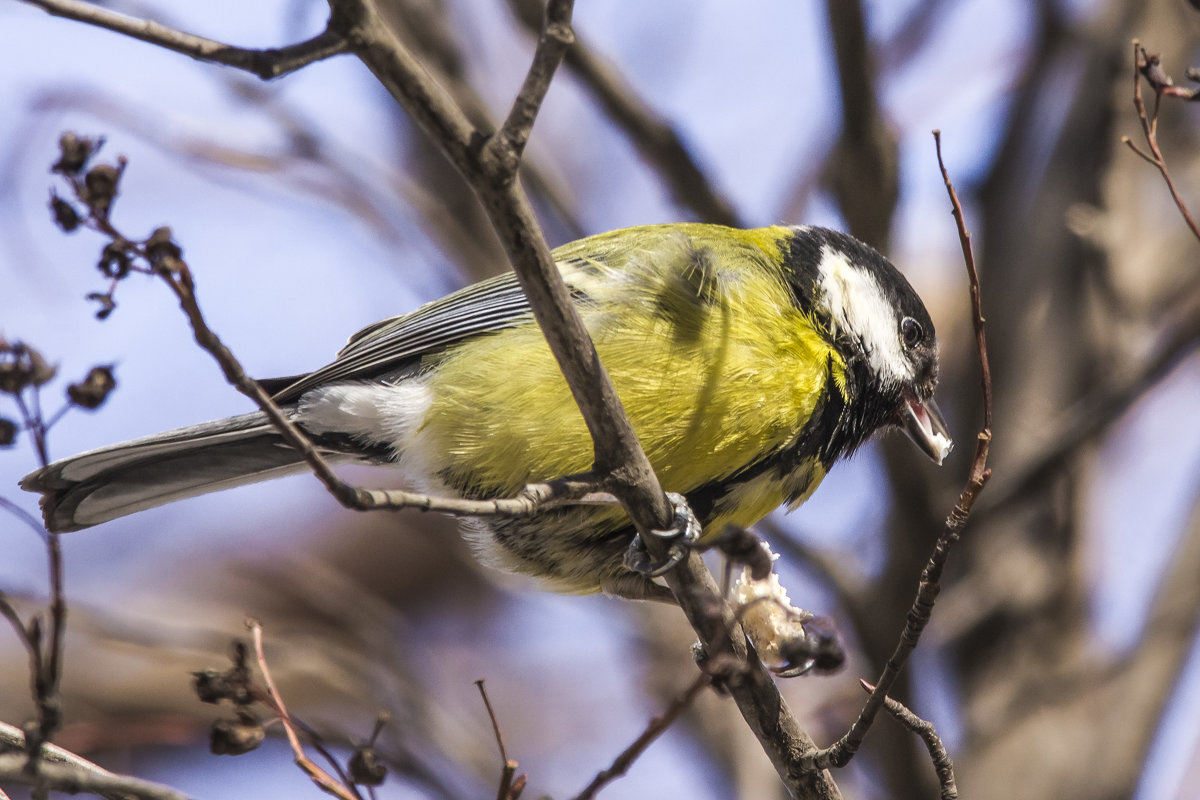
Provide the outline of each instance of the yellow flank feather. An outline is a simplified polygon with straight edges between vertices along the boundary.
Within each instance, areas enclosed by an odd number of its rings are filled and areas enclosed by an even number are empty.
[[[643,228],[581,240],[555,252],[569,285],[584,294],[579,309],[653,467],[667,491],[685,492],[726,477],[793,441],[814,412],[831,364],[836,382],[842,378],[843,362],[795,306],[780,272],[780,240],[791,232],[781,227],[737,232],[698,224]],[[539,329],[532,324],[478,336],[449,350],[428,377],[433,404],[422,433],[443,478],[475,495],[511,496],[526,483],[588,470],[593,448],[586,427]],[[781,480],[778,475],[745,486],[736,509],[725,506],[707,528],[712,533],[727,522],[750,525],[780,504],[791,489],[811,491],[824,473],[819,469]]]

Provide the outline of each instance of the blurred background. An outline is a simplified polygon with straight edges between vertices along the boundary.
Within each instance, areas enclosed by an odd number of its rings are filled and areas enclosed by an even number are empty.
[[[957,550],[933,621],[896,694],[939,728],[957,764],[959,788],[970,798],[1192,798],[1200,794],[1200,504],[1200,252],[1157,172],[1119,142],[1142,135],[1132,102],[1135,36],[1179,79],[1199,57],[1200,13],[1183,0],[820,2],[613,1],[576,7],[577,46],[556,80],[534,132],[524,175],[552,245],[626,225],[693,219],[749,225],[803,222],[845,228],[888,252],[927,300],[944,348],[940,400],[959,447],[940,471],[899,436],[881,439],[835,470],[805,507],[764,524],[794,602],[836,619],[853,652],[841,674],[787,681],[781,689],[820,744],[840,735],[862,703],[857,677],[874,678],[895,645],[931,543],[965,479],[981,414],[965,271],[929,131],[938,127],[980,260],[996,397],[994,475]],[[393,773],[379,797],[492,797],[501,762],[473,680],[484,677],[508,746],[536,796],[576,793],[691,680],[690,631],[677,611],[599,597],[563,597],[477,566],[450,521],[413,513],[363,515],[344,511],[307,475],[163,507],[64,538],[70,615],[60,744],[105,764],[208,798],[318,796],[279,741],[237,759],[207,754],[208,727],[218,711],[195,700],[188,673],[222,667],[247,615],[264,621],[268,656],[291,710],[341,745],[364,741],[380,708],[393,715],[379,742]],[[151,278],[126,280],[107,321],[83,295],[108,288],[94,266],[102,241],[87,232],[59,233],[46,209],[61,131],[108,138],[102,157],[130,159],[113,219],[131,237],[169,224],[192,269],[208,320],[256,377],[288,375],[323,365],[353,331],[507,267],[473,197],[356,59],[343,55],[268,84],[10,1],[0,9],[0,336],[27,341],[58,365],[61,381],[42,392],[49,412],[92,365],[113,363],[119,388],[98,412],[71,411],[49,436],[52,457],[251,408],[198,348],[167,289]],[[533,41],[519,0],[389,0],[392,24],[478,122],[502,117],[526,69]],[[605,797],[778,798],[779,780],[729,701],[707,694]],[[283,46],[321,31],[328,6],[316,0],[106,3],[238,47]],[[935,773],[917,739],[882,719],[838,784],[853,798],[935,797]],[[47,594],[43,543],[14,517],[0,514],[0,588],[35,608]],[[1195,109],[1165,102],[1157,134],[1182,196],[1200,210]],[[32,716],[25,652],[8,630],[0,631],[0,719],[17,724]],[[36,510],[15,482],[37,465],[27,439],[0,454],[0,496]],[[393,485],[386,470],[351,472],[363,485]]]

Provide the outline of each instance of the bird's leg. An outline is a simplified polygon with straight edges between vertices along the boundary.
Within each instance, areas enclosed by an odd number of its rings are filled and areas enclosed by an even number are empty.
[[[629,570],[647,578],[655,578],[664,574],[682,562],[690,550],[699,540],[702,528],[683,495],[676,493],[666,494],[674,511],[672,527],[666,530],[652,530],[650,534],[665,539],[669,544],[667,557],[661,562],[655,563],[647,551],[640,535],[636,533],[625,554],[624,563]]]

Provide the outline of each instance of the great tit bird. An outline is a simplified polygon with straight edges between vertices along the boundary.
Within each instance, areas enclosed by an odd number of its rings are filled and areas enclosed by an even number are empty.
[[[818,227],[796,226],[742,230],[706,224],[667,224],[624,229],[585,238],[554,250],[554,257],[664,489],[684,495],[708,538],[732,524],[748,527],[784,503],[794,508],[810,496],[835,461],[851,453],[882,427],[900,427],[939,465],[952,445],[933,396],[939,370],[934,325],[916,292],[887,258],[849,235]],[[332,363],[306,375],[262,381],[277,403],[332,461],[396,465],[415,489],[476,499],[511,497],[527,484],[588,470],[593,450],[587,429],[513,273],[471,286],[356,333]],[[186,497],[306,470],[303,461],[258,412],[157,434],[60,460],[25,477],[21,487],[41,493],[46,526],[52,531],[73,531]],[[529,517],[472,519],[465,531],[488,563],[543,579],[558,591],[653,595],[647,578],[628,569],[623,556],[636,531],[619,505],[562,507]]]

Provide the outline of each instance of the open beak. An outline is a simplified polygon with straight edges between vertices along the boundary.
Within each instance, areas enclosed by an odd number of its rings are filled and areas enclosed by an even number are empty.
[[[900,425],[908,436],[922,451],[939,465],[943,463],[944,458],[952,451],[953,445],[940,411],[932,398],[922,401],[914,395],[906,393],[901,411]]]

